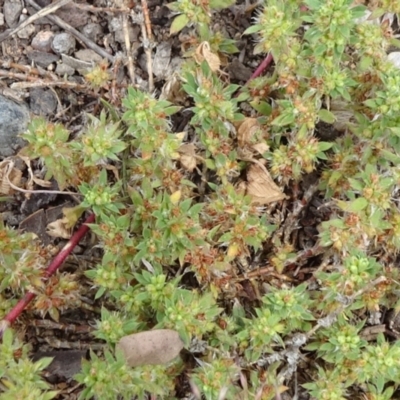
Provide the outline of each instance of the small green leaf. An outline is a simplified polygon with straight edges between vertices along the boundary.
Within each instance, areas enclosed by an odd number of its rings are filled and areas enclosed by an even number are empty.
[[[186,14],[181,14],[175,18],[171,25],[170,31],[170,35],[177,33],[183,29],[184,27],[188,25],[189,21],[189,19]]]
[[[364,197],[360,197],[355,200],[351,202],[349,207],[349,211],[354,212],[362,211],[364,209],[368,206],[368,201]]]
[[[267,116],[271,115],[272,111],[272,109],[271,105],[264,101],[257,102],[253,101],[249,103],[253,108],[261,114],[265,116]]]
[[[385,15],[385,10],[384,10],[381,8],[376,8],[371,14],[368,18],[369,21],[371,21],[377,18],[383,17],[382,16],[384,13]]]
[[[352,188],[356,190],[361,192],[362,191],[364,187],[362,183],[356,179],[350,178],[348,180]]]
[[[209,2],[209,6],[214,9],[223,9],[229,7],[235,3],[235,0],[210,0]]]
[[[36,366],[41,370],[45,369],[46,368],[50,365],[53,360],[53,358],[51,357],[43,357],[35,363],[35,367]]]
[[[392,127],[390,128],[389,128],[391,132],[393,132],[395,135],[400,137],[400,127]]]
[[[215,164],[214,160],[210,159],[206,159],[205,162],[207,168],[211,170],[215,170],[216,167]]]
[[[282,127],[285,126],[292,124],[295,120],[295,118],[293,114],[291,113],[284,113],[276,118],[272,121],[271,125],[276,126]]]
[[[335,115],[331,112],[325,109],[321,109],[318,114],[319,118],[324,122],[329,124],[333,124],[334,123],[336,119]]]
[[[254,25],[252,26],[251,26],[245,30],[243,34],[251,34],[256,33],[260,31],[262,27],[261,25]]]
[[[380,154],[384,159],[389,161],[393,163],[395,165],[399,165],[400,163],[400,156],[391,152],[391,151],[385,149],[381,149],[383,150],[380,150]]]
[[[372,66],[373,62],[373,61],[372,57],[367,56],[363,55],[365,56],[362,56],[359,63],[359,68],[360,66],[361,71],[366,71]]]
[[[95,298],[96,299],[98,299],[103,296],[106,290],[106,288],[104,287],[100,287],[96,293]]]
[[[364,100],[364,104],[372,109],[373,109],[377,108],[377,104],[375,99],[369,99],[365,101]]]
[[[181,110],[182,107],[178,106],[170,106],[164,109],[164,113],[168,116],[172,115],[173,114],[174,114],[180,110]]]

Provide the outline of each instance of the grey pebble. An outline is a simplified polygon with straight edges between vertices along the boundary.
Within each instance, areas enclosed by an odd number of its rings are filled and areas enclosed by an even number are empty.
[[[52,44],[52,50],[57,54],[70,54],[75,50],[76,42],[75,38],[70,34],[65,32],[58,34],[54,37]]]
[[[92,63],[90,63],[76,59],[76,58],[63,54],[61,55],[63,63],[67,65],[76,70],[88,70],[92,68]]]
[[[29,24],[24,28],[20,30],[17,32],[17,36],[21,39],[28,39],[35,33],[36,29],[34,25],[33,24]],[[27,19],[28,19],[28,16],[24,14],[23,14],[20,16],[19,23],[21,23]]]
[[[95,23],[89,23],[83,27],[82,32],[85,36],[95,42],[97,42],[103,32],[101,27],[99,24]]]
[[[100,63],[102,61],[102,57],[99,55],[94,51],[90,49],[84,49],[76,52],[75,53],[75,57],[79,60],[96,64]]]
[[[74,74],[75,70],[75,69],[68,65],[63,63],[58,63],[55,72],[60,76],[68,75],[69,76]]]
[[[18,149],[24,146],[25,141],[21,138],[18,135],[26,131],[28,123],[30,120],[29,109],[24,105],[18,104],[0,95],[0,157],[5,157],[10,156],[16,153]]]
[[[7,24],[10,28],[15,26],[17,23],[21,14],[23,9],[23,5],[21,0],[5,0],[3,9],[5,20]]]
[[[35,88],[30,91],[30,108],[33,113],[37,115],[41,115],[46,116],[50,115],[56,110],[57,104],[57,100],[55,94],[51,90],[40,88]]]
[[[39,51],[35,50],[27,53],[27,57],[32,61],[36,63],[39,66],[43,68],[47,69],[49,65],[58,61],[60,57],[57,55]]]

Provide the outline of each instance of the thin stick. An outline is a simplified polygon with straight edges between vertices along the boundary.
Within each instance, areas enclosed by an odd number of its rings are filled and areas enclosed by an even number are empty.
[[[71,238],[68,242],[52,261],[45,271],[42,280],[45,283],[49,277],[55,273],[75,247],[87,232],[89,229],[88,224],[95,222],[95,215],[91,214]],[[28,291],[24,297],[18,302],[0,323],[0,338],[2,337],[5,330],[16,320],[31,301],[35,298],[36,294],[30,291]]]
[[[5,68],[8,69],[14,69],[22,71],[32,75],[43,76],[47,77],[50,79],[58,79],[58,77],[54,74],[53,74],[48,71],[40,71],[36,68],[33,67],[12,62],[8,62],[0,60],[0,65]]]
[[[149,11],[148,7],[147,0],[141,0],[142,9],[144,18],[145,25],[146,27],[148,40],[151,42],[153,39],[151,25],[151,23],[149,15]]]
[[[152,65],[152,57],[150,43],[147,37],[146,27],[144,22],[142,22],[141,25],[142,36],[143,46],[146,54],[147,62],[147,66],[149,81],[149,92],[153,92],[154,88],[153,70]]]
[[[10,89],[23,89],[41,87],[46,87],[53,86],[67,88],[71,89],[82,90],[87,92],[91,91],[84,85],[73,82],[66,81],[60,80],[62,81],[53,81],[41,80],[37,79],[36,81],[32,82],[15,82],[10,85]],[[2,71],[0,71],[0,76],[2,75]]]
[[[73,3],[73,6],[80,9],[85,11],[89,11],[93,13],[107,12],[112,13],[121,13],[129,12],[129,8],[122,8],[102,7],[96,7],[91,5],[78,3]]]
[[[23,82],[15,82],[10,85],[10,89],[22,89],[36,87],[45,87],[54,86],[71,89],[78,90],[85,92],[90,95],[96,97],[92,90],[85,85],[73,82],[63,80],[59,81],[53,81],[38,79],[37,77],[9,71],[0,70],[0,77],[5,77],[25,81]]]
[[[72,0],[60,0],[54,3],[53,3],[42,9],[39,6],[39,11],[21,23],[14,29],[10,29],[1,34],[0,35],[0,42],[4,41],[24,28],[28,25],[41,18],[53,12],[70,2]]]
[[[149,11],[148,7],[147,0],[141,0],[142,9],[147,36],[147,42],[145,39],[145,35],[143,35],[143,45],[144,45],[147,58],[147,63],[149,78],[149,92],[153,92],[154,88],[154,83],[152,63],[152,57],[151,44],[153,40],[150,17],[149,16]],[[143,34],[143,27],[142,32]]]
[[[135,74],[132,55],[131,54],[131,45],[129,37],[128,18],[127,14],[123,14],[122,17],[124,35],[126,50],[128,62],[128,70],[130,78],[132,84],[135,84]]]
[[[65,22],[60,18],[54,15],[50,15],[46,17],[54,23],[73,35],[84,44],[91,49],[104,58],[108,59],[109,61],[114,62],[114,57],[108,53],[102,48],[75,29]],[[37,10],[41,10],[40,6],[33,0],[26,0],[27,3]]]
[[[49,194],[55,194],[70,195],[74,196],[79,195],[77,196],[82,196],[82,194],[74,192],[69,192],[53,190],[31,190],[19,188],[19,187],[13,184],[9,178],[9,176],[12,171],[14,167],[14,162],[12,161],[6,161],[8,164],[6,168],[5,175],[5,179],[8,185],[13,189],[20,192],[32,194],[42,193]]]

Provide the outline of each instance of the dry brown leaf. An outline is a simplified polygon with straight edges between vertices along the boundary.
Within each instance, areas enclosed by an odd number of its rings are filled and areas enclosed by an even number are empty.
[[[204,60],[209,64],[210,69],[214,72],[219,71],[221,64],[221,63],[220,59],[218,55],[212,52],[209,44],[207,41],[203,41],[197,48],[195,52],[194,57],[197,63],[201,64]]]
[[[255,150],[255,151],[261,155],[262,155],[269,150],[269,146],[265,143],[258,143],[256,144],[251,146],[251,148]]]
[[[179,160],[183,167],[190,172],[194,172],[193,171],[196,167],[197,163],[196,154],[196,148],[194,144],[190,143],[189,144],[185,144],[181,145],[178,151],[180,155]]]
[[[69,224],[68,218],[64,217],[48,224],[46,228],[46,232],[49,236],[57,238],[69,239],[71,236],[72,230],[68,228],[68,222]]]
[[[0,193],[8,195],[14,192],[10,184],[10,183],[15,186],[19,186],[21,179],[22,175],[22,171],[16,168],[14,164],[8,160],[3,160],[0,164]]]
[[[122,337],[116,346],[116,348],[121,350],[128,365],[134,367],[144,365],[151,365],[166,364],[178,356],[183,347],[183,343],[179,336],[178,332],[168,329],[162,329],[158,330],[151,330],[129,335]]]
[[[260,126],[256,118],[252,118],[246,117],[240,125],[237,133],[238,143],[240,147],[244,147],[247,145],[254,143],[253,140],[252,140],[255,134],[260,128]]]
[[[281,200],[286,198],[285,194],[281,190],[274,182],[266,168],[261,165],[257,164],[252,164],[247,173],[247,194],[252,197],[252,203],[256,203],[262,205]]]
[[[162,89],[160,96],[160,100],[167,100],[175,104],[180,104],[184,103],[188,95],[183,91],[179,75],[176,71],[168,77]]]

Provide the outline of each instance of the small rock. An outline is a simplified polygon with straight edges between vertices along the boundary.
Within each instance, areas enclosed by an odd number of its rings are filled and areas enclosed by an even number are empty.
[[[74,74],[75,70],[75,69],[63,63],[58,63],[55,72],[60,76],[68,75],[69,76]]]
[[[125,40],[124,31],[122,26],[122,22],[120,18],[113,18],[110,22],[109,26],[110,32],[114,32],[116,41],[123,44],[125,43]],[[138,37],[140,32],[140,27],[136,25],[134,27],[130,24],[128,27],[128,34],[130,42],[134,42],[138,41]]]
[[[32,40],[31,45],[33,49],[43,52],[51,52],[51,47],[54,37],[54,33],[50,31],[39,31]]]
[[[70,34],[68,33],[62,33],[55,35],[55,36],[52,43],[52,50],[57,54],[70,54],[75,50],[76,42],[75,38]]]
[[[28,198],[23,201],[20,208],[20,212],[25,216],[30,215],[42,208],[47,209],[49,204],[51,204],[57,197],[57,193],[39,193],[41,192],[33,194]],[[57,183],[54,179],[50,179],[51,185],[52,186],[46,187],[47,190],[54,191],[60,190]]]
[[[103,58],[94,51],[90,49],[84,49],[76,52],[75,53],[75,57],[80,60],[83,61],[97,64],[101,62]]]
[[[15,154],[19,148],[25,146],[25,141],[21,138],[18,135],[26,131],[27,125],[30,119],[28,107],[18,104],[0,95],[0,157],[6,157]]]
[[[92,68],[92,63],[85,62],[64,54],[61,55],[63,63],[75,69],[76,70],[88,70]]]
[[[3,26],[4,24],[4,14],[2,13],[0,13],[0,26]]]
[[[132,367],[135,367],[143,365],[151,365],[166,364],[170,362],[176,357],[178,356],[184,345],[177,331],[169,329],[156,329],[151,331],[145,331],[125,336],[120,339],[116,346],[116,349],[121,351],[128,365]]]
[[[88,351],[78,350],[53,350],[48,352],[38,352],[34,353],[33,357],[33,361],[37,361],[43,358],[47,357],[51,357],[53,360],[49,366],[45,369],[48,373],[48,378],[51,383],[62,381],[62,382],[67,381],[72,379],[74,375],[81,371],[82,359],[88,358]]]
[[[39,66],[43,68],[47,69],[49,65],[58,61],[60,57],[57,55],[39,51],[35,50],[27,53],[27,57],[32,61],[33,61]]]
[[[33,113],[37,115],[42,115],[46,116],[52,114],[56,110],[57,104],[57,100],[55,94],[50,90],[39,88],[35,88],[30,91],[30,108]]]
[[[15,26],[17,23],[21,15],[23,9],[23,5],[21,0],[5,0],[3,9],[5,20],[7,24],[10,28]]]
[[[66,23],[75,28],[83,27],[88,22],[89,16],[88,12],[80,9],[72,5],[67,5],[62,7],[55,12],[55,15],[62,19]]]
[[[17,36],[21,39],[28,39],[35,33],[36,29],[34,25],[33,24],[29,24],[24,28],[22,29],[17,32]],[[27,15],[23,14],[22,14],[19,21],[21,23],[27,19],[28,17]]]
[[[102,29],[100,25],[96,23],[89,23],[83,27],[82,32],[85,36],[95,42],[97,42],[102,33]]]

